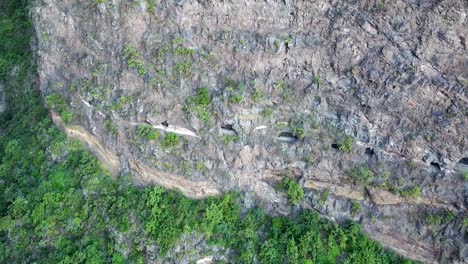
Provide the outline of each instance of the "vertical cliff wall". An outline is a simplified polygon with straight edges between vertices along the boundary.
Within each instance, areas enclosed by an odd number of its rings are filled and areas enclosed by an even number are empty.
[[[295,209],[276,185],[286,177],[292,177],[305,188],[306,198],[299,208],[314,210],[339,221],[350,219],[361,222],[369,235],[405,256],[428,262],[448,260],[462,262],[468,260],[466,229],[468,184],[466,179],[468,152],[468,51],[468,6],[466,1],[256,1],[252,0],[232,1],[119,1],[39,0],[32,12],[37,39],[35,50],[42,94],[53,110],[55,122],[64,127],[69,135],[85,141],[94,152],[115,171],[133,171],[135,184],[156,184],[179,189],[190,197],[200,198],[231,190],[241,190],[275,214],[291,214]]]

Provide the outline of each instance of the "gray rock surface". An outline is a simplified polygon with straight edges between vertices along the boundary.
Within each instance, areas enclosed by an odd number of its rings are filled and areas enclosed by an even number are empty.
[[[101,4],[90,1],[66,0],[43,0],[38,2],[32,12],[37,39],[35,49],[42,94],[58,93],[63,95],[74,115],[73,125],[66,131],[86,141],[95,152],[113,154],[101,155],[103,161],[110,157],[123,170],[133,170],[137,184],[157,184],[177,188],[196,198],[231,190],[240,190],[254,196],[271,214],[290,214],[293,210],[284,194],[277,191],[274,186],[286,176],[293,177],[305,187],[307,200],[300,207],[311,209],[338,221],[349,219],[360,221],[369,235],[405,256],[426,262],[466,262],[468,258],[467,226],[463,224],[468,215],[468,183],[462,176],[468,165],[468,51],[468,3],[462,0],[438,1],[291,1],[264,0],[213,1],[209,0],[159,1],[153,9],[145,0],[124,1],[108,0]],[[161,149],[161,140],[147,141],[136,136],[136,125],[149,124],[161,127],[165,120],[169,126],[191,131],[199,137],[181,135],[183,143],[174,149]],[[187,107],[187,98],[194,97],[201,87],[207,87],[212,95],[211,105],[205,112],[205,122],[198,108]],[[369,167],[375,176],[368,189],[356,186],[349,172],[356,167]],[[349,154],[338,150],[338,142],[348,136],[355,138],[352,150]],[[415,187],[421,188],[419,197],[400,197],[400,192]],[[428,220],[433,215],[445,216],[442,224],[434,226]],[[354,203],[360,203],[361,211],[353,211]],[[109,133],[110,124],[116,128],[116,134]],[[322,195],[328,189],[329,196]]]

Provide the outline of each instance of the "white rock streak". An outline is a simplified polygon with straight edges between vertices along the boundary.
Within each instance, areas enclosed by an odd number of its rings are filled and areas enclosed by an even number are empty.
[[[173,126],[171,125],[167,126],[159,125],[153,125],[153,128],[167,132],[172,132],[181,135],[185,135],[195,137],[200,139],[200,137],[190,130],[182,127]]]
[[[269,127],[267,126],[264,125],[260,126],[256,127],[255,126],[254,131],[259,130],[265,129]]]

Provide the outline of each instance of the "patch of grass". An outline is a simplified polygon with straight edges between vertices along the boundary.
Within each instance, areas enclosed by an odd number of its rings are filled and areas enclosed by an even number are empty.
[[[428,214],[424,220],[424,221],[427,225],[434,226],[439,226],[450,223],[451,222],[455,220],[455,213],[449,210],[445,210],[443,211],[435,214],[429,215]]]
[[[464,172],[463,174],[462,172],[462,176],[465,181],[468,181],[468,172]]]
[[[138,125],[136,131],[137,136],[140,138],[147,140],[157,140],[159,137],[160,133],[159,131],[154,129],[152,126],[148,125]]]
[[[111,94],[111,89],[103,86],[97,86],[93,88],[92,88],[90,92],[90,94],[93,98],[95,100],[102,101],[106,101],[104,100],[108,99]]]
[[[238,104],[240,103],[244,100],[244,96],[243,95],[245,90],[245,86],[243,83],[230,80],[229,80],[227,81],[226,82],[226,86],[225,91],[227,95],[229,104],[230,103]]]
[[[185,160],[182,160],[179,164],[179,169],[183,174],[188,175],[190,174],[192,170],[190,162]]]
[[[211,104],[212,100],[211,95],[208,88],[203,87],[198,90],[196,96],[187,98],[185,102],[184,109],[185,113],[194,113],[201,120],[202,120],[205,125],[209,125],[212,117],[212,108]]]
[[[274,112],[272,108],[270,107],[265,108],[262,112],[262,116],[266,118],[271,118],[273,116]]]
[[[468,217],[465,217],[463,220],[463,224],[461,225],[465,228],[468,228]]]
[[[319,86],[323,84],[323,81],[321,77],[317,75],[315,76],[314,77],[314,83],[315,83]]]
[[[415,164],[414,161],[410,160],[406,163],[406,167],[408,171],[409,172],[411,173],[414,169],[415,168]]]
[[[302,187],[295,181],[291,178],[289,177],[285,177],[283,181],[279,184],[278,188],[286,192],[290,203],[293,205],[297,205],[298,204],[304,200],[304,191]]]
[[[339,150],[345,153],[349,153],[352,152],[354,143],[354,138],[350,136],[348,136],[341,138],[338,142],[338,146]]]
[[[366,167],[355,167],[350,171],[350,175],[354,181],[355,184],[359,186],[364,187],[372,183],[374,179],[374,174],[370,168]]]
[[[264,95],[263,95],[262,91],[258,88],[254,90],[251,96],[251,98],[254,103],[258,103],[262,100]]]
[[[361,204],[355,201],[351,201],[351,215],[354,217],[359,213],[361,212]]]
[[[233,142],[238,142],[240,140],[239,136],[236,135],[232,136],[228,135],[224,135],[222,138],[223,143],[227,145],[231,144]]]
[[[127,61],[129,68],[136,69],[139,74],[142,75],[146,74],[147,71],[143,64],[142,58],[140,54],[136,49],[136,48],[129,44],[126,44],[124,48],[123,54]]]
[[[331,190],[327,189],[323,191],[322,191],[319,196],[319,200],[317,202],[318,205],[320,206],[324,205],[328,198],[330,193],[330,191]]]
[[[165,134],[163,139],[161,143],[162,148],[165,149],[172,149],[177,147],[181,142],[180,138],[176,133],[170,132],[166,134]]]
[[[130,105],[134,100],[134,97],[132,96],[121,96],[117,101],[117,102],[113,104],[111,108],[115,110],[122,110],[126,107]]]
[[[118,129],[116,125],[111,121],[113,120],[108,119],[104,121],[104,126],[106,130],[107,131],[112,135],[116,135],[118,133]]]
[[[195,54],[195,50],[193,49],[181,47],[177,47],[175,50],[175,55],[183,57],[189,57],[194,55]]]
[[[184,41],[184,39],[182,37],[178,36],[177,36],[173,38],[172,41],[172,45],[175,46],[182,44]]]
[[[195,164],[195,170],[203,174],[207,172],[208,169],[206,167],[202,161],[196,161]]]
[[[290,131],[293,135],[294,136],[300,139],[302,139],[305,137],[305,133],[303,125],[304,124],[300,121],[290,121],[289,124],[289,129]]]
[[[156,8],[156,0],[146,0],[146,1],[148,5],[148,10],[152,15],[155,12]]]
[[[407,188],[403,190],[400,191],[400,195],[405,198],[414,198],[412,199],[419,198],[421,195],[421,190],[419,186],[412,186],[414,187]]]
[[[186,77],[190,76],[192,69],[192,65],[190,61],[188,60],[182,60],[184,61],[177,62],[174,66],[174,72],[180,76],[182,76]]]

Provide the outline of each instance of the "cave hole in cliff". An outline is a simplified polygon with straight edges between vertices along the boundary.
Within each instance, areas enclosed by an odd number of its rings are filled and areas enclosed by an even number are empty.
[[[330,145],[332,146],[331,147],[335,149],[339,149],[339,148],[338,144],[334,143]]]
[[[441,169],[441,165],[439,163],[435,162],[431,162],[430,165],[434,167],[436,170],[440,171]]]
[[[237,135],[237,133],[233,127],[233,124],[226,123],[226,124],[221,125],[221,133],[225,135],[233,136]]]
[[[168,127],[169,125],[167,121],[168,120],[161,122],[161,125],[165,127]]]
[[[290,132],[281,132],[278,137],[278,141],[288,143],[293,143],[297,141],[298,141],[298,137],[293,134]]]
[[[468,166],[468,157],[467,157],[460,159],[459,163],[463,165]]]
[[[373,149],[368,147],[368,148],[365,149],[365,154],[368,155],[373,156],[374,154],[374,150]]]

